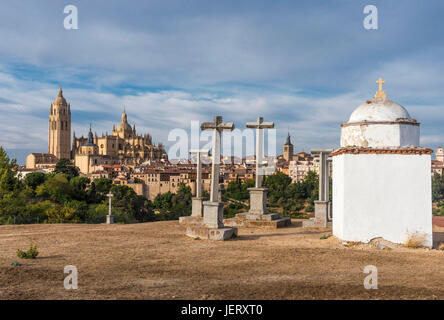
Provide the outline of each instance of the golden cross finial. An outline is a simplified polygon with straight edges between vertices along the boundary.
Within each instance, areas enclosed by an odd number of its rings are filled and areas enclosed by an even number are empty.
[[[379,91],[382,91],[382,84],[383,84],[386,82],[380,77],[376,83],[379,84]]]
[[[374,98],[377,99],[386,99],[386,94],[382,87],[382,85],[386,82],[380,77],[376,82],[378,85],[379,83],[379,89],[376,93]]]

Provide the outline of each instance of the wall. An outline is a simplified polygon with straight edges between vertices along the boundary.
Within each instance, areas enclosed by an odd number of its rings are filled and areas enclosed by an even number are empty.
[[[408,233],[420,232],[427,236],[427,245],[432,246],[432,220],[431,187],[431,155],[367,154],[343,154],[333,157],[333,234],[339,238],[348,241],[358,241],[367,242],[376,237],[382,237],[387,240],[397,243],[404,243],[407,239]]]
[[[391,124],[359,124],[343,126],[341,129],[341,147],[354,146],[380,148],[389,147],[412,146],[419,146],[419,125],[407,124],[393,123]]]

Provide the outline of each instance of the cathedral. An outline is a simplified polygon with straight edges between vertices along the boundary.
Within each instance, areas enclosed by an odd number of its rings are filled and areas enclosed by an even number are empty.
[[[135,125],[132,126],[128,123],[126,111],[123,112],[120,123],[116,126],[114,125],[111,135],[103,134],[100,138],[97,134],[93,134],[91,127],[87,138],[81,137],[77,138],[74,133],[72,143],[71,142],[71,107],[64,97],[62,89],[59,89],[58,96],[50,106],[49,121],[48,154],[30,154],[34,157],[31,162],[36,163],[40,163],[50,156],[55,156],[54,160],[64,158],[72,160],[82,173],[87,174],[99,169],[99,166],[116,164],[137,165],[149,161],[167,159],[167,155],[161,143],[156,146],[152,141],[151,135],[147,134],[137,135]],[[40,156],[43,159],[33,159]],[[50,166],[54,163],[46,163]],[[42,162],[41,166],[45,166]]]
[[[153,144],[151,134],[137,135],[135,124],[132,128],[128,122],[125,109],[121,117],[121,121],[117,126],[113,125],[112,135],[103,134],[99,137],[96,132],[91,139],[92,133],[90,129],[89,138],[76,138],[74,133],[71,153],[73,159],[78,154],[82,155],[87,154],[82,147],[87,144],[94,144],[95,148],[87,150],[89,154],[108,156],[120,160],[122,163],[135,165],[150,160],[157,160],[166,159],[167,156],[161,143],[156,146]]]

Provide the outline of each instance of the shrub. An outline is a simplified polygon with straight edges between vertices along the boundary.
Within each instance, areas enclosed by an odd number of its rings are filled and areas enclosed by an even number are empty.
[[[412,233],[414,234],[409,234],[406,243],[405,241],[404,247],[411,248],[418,248],[422,247],[425,241],[426,241],[426,237],[422,234],[418,233]]]
[[[314,212],[314,206],[310,204],[311,205],[309,205],[305,208],[305,212]]]
[[[444,243],[441,243],[438,248],[438,250],[440,250],[444,251]]]
[[[17,250],[17,256],[22,259],[35,259],[38,255],[39,253],[37,249],[37,243],[32,244],[32,242],[29,248],[26,252],[20,249]]]

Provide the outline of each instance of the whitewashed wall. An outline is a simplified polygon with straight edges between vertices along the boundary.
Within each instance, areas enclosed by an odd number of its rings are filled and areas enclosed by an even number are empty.
[[[426,235],[427,240],[425,246],[432,246],[432,214],[431,191],[431,155],[420,155],[352,154],[343,154],[333,157],[333,234],[343,240],[368,242],[374,238],[381,237],[395,243],[405,243],[409,234],[416,232]]]
[[[349,125],[341,128],[341,147],[354,146],[378,148],[390,147],[413,146],[419,146],[419,139],[420,131],[418,125],[404,124],[396,123],[398,124],[363,124]]]

